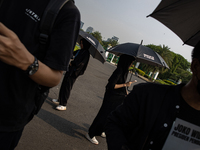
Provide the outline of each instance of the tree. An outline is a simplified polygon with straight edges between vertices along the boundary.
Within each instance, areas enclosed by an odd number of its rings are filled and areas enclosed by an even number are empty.
[[[169,47],[164,45],[163,46],[159,45],[158,48],[159,49],[156,49],[158,54],[163,58],[168,65],[169,66],[171,66],[173,59],[173,57]]]
[[[174,73],[178,67],[179,67],[181,62],[180,61],[178,58],[178,56],[175,56],[170,67],[171,67],[170,70],[171,73]]]
[[[158,46],[151,44],[147,45],[144,45],[150,48],[156,52],[164,59],[168,66],[170,66],[172,63],[173,57],[172,55],[169,47],[164,45],[162,46],[160,45]],[[160,73],[164,73],[164,72],[168,71],[168,69],[159,67],[160,68],[156,67],[153,67],[149,65],[147,65],[144,67],[149,69],[147,70],[154,71],[159,70]]]
[[[185,70],[188,70],[190,67],[191,63],[187,61],[184,57],[179,54],[176,54],[180,62],[180,63],[179,67]]]
[[[191,78],[192,77],[192,73],[187,70],[181,69],[182,68],[177,68],[177,70],[176,71],[179,76],[180,80],[181,78],[183,83],[187,83]]]
[[[113,47],[119,44],[116,40],[110,39],[107,41],[102,41],[102,45],[106,50],[108,46],[109,45]]]
[[[111,39],[109,39],[108,43],[113,47],[119,44],[118,41]]]
[[[107,41],[102,41],[102,47],[103,45],[104,49],[108,49],[107,48],[109,44],[109,42]]]
[[[90,34],[93,36],[102,44],[102,36],[100,32],[98,31],[96,31]]]

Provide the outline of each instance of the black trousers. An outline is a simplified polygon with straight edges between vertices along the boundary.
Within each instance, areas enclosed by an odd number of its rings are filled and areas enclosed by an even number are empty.
[[[125,97],[125,95],[117,95],[110,93],[108,92],[110,91],[106,91],[105,93],[103,102],[101,107],[97,115],[94,120],[89,129],[89,133],[90,138],[93,138],[95,136],[100,136],[102,132],[105,132],[105,126],[107,119],[108,115],[120,105],[122,104]]]
[[[18,131],[12,132],[0,132],[0,150],[14,150],[18,143],[21,137],[23,130],[23,129]]]
[[[69,98],[71,91],[72,88],[75,81],[76,81],[77,75],[76,77],[74,73],[71,74],[71,76],[69,72],[66,72],[66,73],[62,82],[62,83],[59,94],[59,100],[58,98],[59,102],[59,106],[60,105],[66,106],[67,104],[67,102]]]

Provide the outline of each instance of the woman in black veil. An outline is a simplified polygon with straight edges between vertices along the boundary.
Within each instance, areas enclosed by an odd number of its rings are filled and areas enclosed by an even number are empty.
[[[128,95],[126,88],[127,87],[131,86],[132,83],[137,82],[135,81],[126,82],[127,77],[129,70],[128,70],[131,65],[135,59],[133,56],[131,56],[123,54],[123,55],[120,56],[119,63],[118,61],[117,67],[111,76],[108,80],[108,84],[106,85],[106,89],[102,105],[98,113],[89,129],[89,132],[85,135],[88,140],[94,144],[98,144],[98,142],[95,137],[100,135],[103,137],[105,137],[104,128],[106,121],[108,115],[118,106],[123,103],[124,98]]]

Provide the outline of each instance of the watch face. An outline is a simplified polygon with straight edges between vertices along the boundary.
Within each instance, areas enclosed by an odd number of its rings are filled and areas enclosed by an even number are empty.
[[[29,72],[29,75],[32,75],[37,72],[38,68],[38,65],[34,65],[36,66],[32,66],[32,68]]]
[[[30,67],[29,65],[28,71],[29,69],[28,74],[31,75],[32,75],[36,73],[39,67],[38,61],[36,57],[34,62]]]

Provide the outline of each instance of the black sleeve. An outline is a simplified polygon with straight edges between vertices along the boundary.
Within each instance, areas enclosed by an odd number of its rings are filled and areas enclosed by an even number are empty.
[[[54,24],[50,39],[49,46],[47,52],[47,53],[43,62],[48,66],[53,69],[58,70],[68,70],[69,63],[74,49],[79,32],[80,26],[80,13],[76,6],[70,1],[63,6],[58,15]]]
[[[121,76],[122,72],[122,70],[118,68],[113,72],[113,73],[109,79],[108,81],[109,81],[107,85],[106,86],[107,90],[111,90],[114,89],[115,85],[115,83],[116,85]]]
[[[138,120],[139,112],[139,98],[138,94],[139,90],[134,86],[133,90],[132,91],[125,99],[123,104],[121,105],[114,111],[108,116],[107,124],[106,125],[106,137],[108,148],[108,150],[117,150],[128,149],[124,147],[128,147],[127,137],[130,137],[129,133],[134,133],[132,132],[137,125],[139,118]]]

